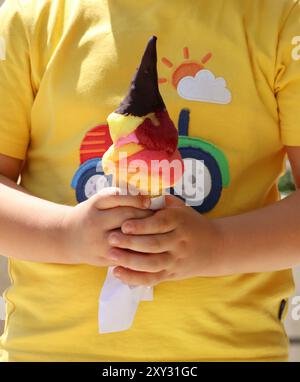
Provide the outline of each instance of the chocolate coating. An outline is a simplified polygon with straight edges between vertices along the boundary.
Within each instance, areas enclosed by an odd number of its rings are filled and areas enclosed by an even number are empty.
[[[132,80],[128,93],[115,112],[116,113],[124,115],[131,115],[141,117],[151,113],[167,110],[166,108],[158,87],[157,60],[156,42],[157,38],[153,35],[148,43],[139,67],[137,70],[135,75]]]

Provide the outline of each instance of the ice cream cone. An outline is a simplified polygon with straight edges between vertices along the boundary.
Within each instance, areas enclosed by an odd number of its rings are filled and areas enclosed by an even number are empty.
[[[107,119],[113,144],[101,159],[104,172],[108,175],[113,175],[115,186],[119,187],[125,193],[150,195],[151,199],[150,209],[157,210],[165,207],[165,200],[164,191],[175,184],[183,174],[183,163],[177,147],[178,141],[178,133],[168,113],[158,87],[157,61],[156,44],[157,39],[154,35],[149,41],[140,64],[132,80],[128,93],[119,106]],[[101,334],[128,329],[132,324],[139,301],[152,299],[152,288],[142,286],[138,287],[131,287],[114,278],[112,268],[110,268],[101,293],[99,308],[99,325]]]

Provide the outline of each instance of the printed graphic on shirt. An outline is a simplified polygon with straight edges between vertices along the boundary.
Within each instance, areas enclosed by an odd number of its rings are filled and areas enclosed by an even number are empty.
[[[194,61],[190,60],[189,48],[185,47],[183,51],[184,62],[177,67],[174,68],[174,64],[166,57],[162,58],[163,64],[173,71],[171,77],[171,82],[177,91],[180,97],[189,101],[194,101],[218,104],[227,104],[231,103],[232,99],[231,91],[227,87],[227,83],[225,79],[221,77],[216,77],[210,70],[206,69],[204,65],[212,58],[212,53],[209,53],[202,58],[201,62]],[[169,82],[167,78],[163,77],[158,80],[162,84]]]
[[[1,35],[0,38],[0,61],[5,61],[6,59],[6,45],[5,40]]]
[[[206,213],[210,211],[216,206],[220,199],[224,187],[228,187],[230,183],[230,173],[228,160],[222,151],[218,147],[211,143],[199,138],[189,136],[190,111],[184,108],[180,113],[178,122],[179,140],[178,147],[184,162],[192,165],[186,165],[183,177],[183,193],[180,187],[180,195],[176,189],[176,185],[170,192],[184,200],[186,204],[192,207],[197,211],[201,213]],[[185,189],[188,190],[194,189],[197,184],[200,187],[204,187],[204,189],[196,190],[195,194],[203,196],[201,200],[197,200],[185,193]],[[196,182],[197,177],[205,181],[198,183]],[[197,162],[201,162],[203,166],[197,166]]]
[[[80,203],[88,199],[105,187],[110,187],[112,184],[112,180],[110,176],[106,176],[103,171],[101,159],[103,155],[112,144],[108,125],[102,124],[88,131],[85,135],[81,143],[80,150],[80,165],[73,178],[71,186],[75,189],[77,201]]]
[[[179,138],[178,148],[186,165],[183,176],[183,180],[177,190],[176,185],[169,192],[184,200],[186,204],[190,206],[200,213],[210,212],[217,204],[221,197],[223,188],[230,185],[230,173],[228,161],[222,150],[211,143],[198,138],[189,137],[190,109],[182,109],[179,114],[178,123]],[[202,58],[201,62],[191,61],[188,48],[183,48],[184,62],[175,68],[173,63],[165,57],[161,60],[168,68],[173,70],[171,79],[163,78],[158,79],[160,84],[171,83],[180,97],[188,101],[204,102],[224,105],[230,103],[232,99],[231,93],[224,78],[216,77],[210,70],[206,69],[204,65],[211,60],[213,54],[209,53]],[[112,177],[104,174],[102,166],[102,156],[112,143],[107,123],[94,128],[87,132],[82,141],[80,148],[80,166],[73,177],[72,186],[75,190],[78,203],[85,201],[103,188],[112,186]],[[201,195],[201,200],[197,200],[189,195],[187,190],[202,187],[194,191],[196,195]],[[196,182],[200,177],[204,182]]]
[[[222,150],[211,143],[198,138],[190,137],[189,133],[190,113],[190,109],[184,109],[180,112],[178,121],[179,139],[179,150],[185,163],[187,164],[192,162],[194,166],[186,165],[183,177],[183,194],[181,188],[176,191],[176,185],[170,192],[184,200],[186,204],[192,207],[200,213],[206,213],[212,210],[218,203],[221,197],[223,188],[228,187],[230,183],[230,174],[229,163]],[[230,91],[224,78],[217,77],[209,70],[205,66],[212,58],[212,53],[206,54],[201,60],[201,62],[191,61],[189,50],[186,46],[183,50],[184,62],[177,67],[166,57],[162,57],[163,64],[173,71],[170,80],[164,77],[159,78],[160,85],[171,83],[180,97],[188,101],[194,101],[226,105],[232,101],[232,96]],[[202,196],[202,200],[196,200],[185,193],[185,189],[190,190],[197,184],[195,180],[200,178],[205,180],[197,186],[205,189],[198,190],[197,194]],[[197,162],[201,162],[203,166],[197,166]],[[195,173],[199,171],[202,173]]]
[[[201,213],[205,213],[211,211],[218,203],[222,193],[222,189],[228,186],[230,182],[229,165],[224,153],[214,145],[199,138],[189,137],[189,131],[190,111],[187,109],[182,109],[179,115],[178,123],[179,137],[178,148],[182,156],[184,162],[188,163],[193,165],[185,166],[185,171],[183,177],[183,183],[177,191],[176,184],[170,191],[170,193],[179,197],[188,205],[192,207],[197,211]],[[112,143],[108,125],[104,124],[92,129],[86,133],[81,143],[80,150],[80,165],[73,178],[72,183],[72,187],[76,193],[76,198],[79,203],[85,201],[104,188],[112,185],[112,177],[104,174],[102,166],[102,156]],[[194,189],[197,183],[201,190],[195,190],[195,194],[203,196],[201,200],[196,199],[184,191]],[[205,179],[199,184],[194,180],[198,178]],[[203,166],[197,166],[197,162],[201,162]],[[202,171],[198,174],[194,171]]]

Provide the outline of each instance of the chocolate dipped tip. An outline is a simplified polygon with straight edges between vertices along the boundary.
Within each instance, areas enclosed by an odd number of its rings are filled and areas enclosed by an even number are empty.
[[[124,115],[131,115],[141,117],[148,114],[166,110],[165,104],[159,91],[158,83],[157,62],[157,54],[156,45],[157,37],[152,35],[148,43],[140,64],[132,81],[128,93],[115,112],[116,113]]]

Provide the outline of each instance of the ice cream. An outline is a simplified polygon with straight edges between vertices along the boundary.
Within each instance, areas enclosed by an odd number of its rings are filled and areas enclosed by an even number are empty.
[[[153,35],[148,43],[141,62],[131,83],[128,93],[116,110],[108,116],[107,120],[113,144],[104,155],[102,162],[104,173],[116,175],[119,185],[129,184],[143,193],[151,195],[160,195],[162,191],[174,185],[181,177],[183,173],[183,163],[177,147],[178,141],[178,132],[167,111],[158,87],[157,61],[156,42],[157,38]]]
[[[127,190],[150,195],[152,199],[151,209],[156,210],[164,207],[164,198],[163,191],[174,185],[183,176],[183,162],[177,148],[178,140],[178,132],[169,116],[158,88],[156,37],[152,37],[148,43],[140,65],[133,79],[128,93],[120,105],[107,119],[111,136],[113,143],[102,158],[102,167],[106,175],[113,175],[117,186]],[[151,301],[153,297],[153,288],[144,286],[131,287],[113,276],[113,268],[110,267],[99,298],[99,333],[110,333],[129,329],[132,324],[140,301]]]

